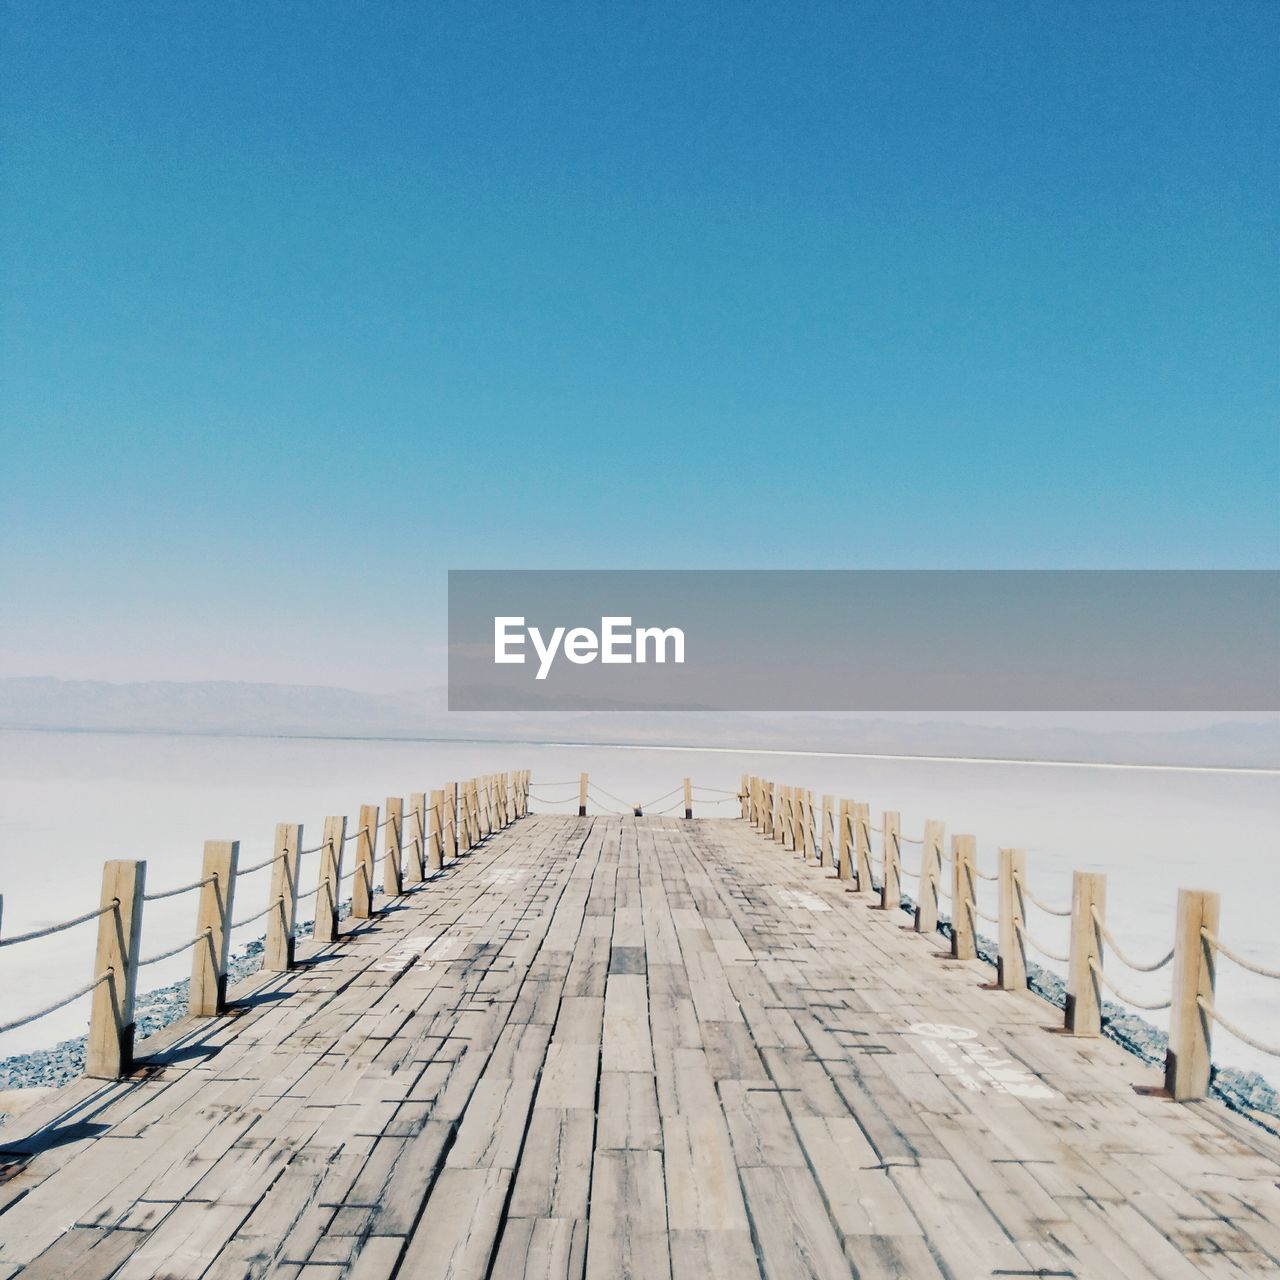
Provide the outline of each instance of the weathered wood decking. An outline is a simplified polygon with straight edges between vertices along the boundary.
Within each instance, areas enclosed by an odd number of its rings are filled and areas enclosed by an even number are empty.
[[[130,1082],[80,1082],[0,1131],[0,1279],[291,1276],[303,1280],[457,1277],[776,1277],[921,1276],[1236,1277],[1280,1272],[1280,1145],[1212,1103],[1176,1104],[1159,1094],[1160,1077],[1108,1042],[1062,1036],[1053,1011],[1032,996],[989,990],[990,969],[944,958],[931,941],[738,822],[535,817],[514,824],[336,944],[305,948],[302,968],[249,983],[232,1015],[173,1029]]]

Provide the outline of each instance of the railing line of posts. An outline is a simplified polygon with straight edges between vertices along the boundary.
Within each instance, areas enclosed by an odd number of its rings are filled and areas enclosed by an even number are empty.
[[[1280,972],[1248,960],[1218,940],[1220,895],[1212,891],[1182,888],[1178,892],[1173,946],[1169,953],[1148,963],[1133,960],[1112,941],[1105,922],[1106,876],[1094,871],[1073,872],[1071,908],[1058,908],[1035,897],[1026,886],[1026,853],[1019,848],[999,848],[997,872],[990,874],[978,870],[974,836],[953,833],[949,855],[944,848],[945,824],[929,819],[919,842],[901,835],[899,813],[886,810],[882,819],[880,906],[885,909],[901,906],[901,875],[919,879],[915,903],[915,930],[929,935],[939,930],[942,864],[950,861],[951,955],[960,960],[977,958],[978,918],[997,924],[997,988],[1004,991],[1028,991],[1028,947],[1066,965],[1065,1031],[1080,1038],[1102,1034],[1104,989],[1123,1003],[1145,1010],[1171,1010],[1164,1086],[1171,1097],[1181,1102],[1205,1097],[1212,1078],[1212,1031],[1215,1023],[1258,1051],[1280,1057],[1280,1046],[1263,1044],[1234,1025],[1216,1009],[1216,968],[1220,953],[1255,974],[1280,979]],[[833,865],[838,879],[859,895],[872,889],[869,804],[823,795],[820,826],[813,844],[812,793],[751,775],[743,780],[744,817],[761,836],[796,851],[796,806],[810,805],[799,849],[819,866]],[[1107,940],[1116,960],[1137,972],[1149,973],[1173,965],[1170,999],[1151,1003],[1126,994],[1108,975],[1103,961]],[[1047,950],[1027,928],[1028,906],[1069,920],[1069,946],[1066,956]],[[998,905],[995,917],[982,915],[977,902],[977,880],[995,881]],[[901,865],[902,842],[919,843],[922,855],[918,873]]]
[[[316,888],[302,897],[316,896],[313,939],[321,944],[339,941],[339,899],[344,845],[354,839],[356,864],[352,895],[352,917],[365,920],[375,915],[374,886],[379,831],[384,831],[382,891],[390,898],[403,895],[405,883],[417,885],[493,833],[528,815],[530,770],[486,776],[410,796],[407,814],[403,797],[387,797],[381,824],[378,805],[362,805],[356,835],[348,837],[345,815],[327,817],[322,842],[311,850],[303,849],[303,824],[278,823],[271,857],[249,868],[239,868],[239,841],[205,841],[200,879],[175,889],[146,894],[146,860],[111,860],[104,863],[99,908],[62,924],[0,940],[0,945],[14,945],[97,919],[93,983],[46,1008],[0,1028],[15,1029],[59,1009],[86,994],[91,996],[85,1074],[92,1078],[119,1079],[133,1068],[135,1057],[135,1005],[139,968],[192,950],[187,1013],[195,1018],[212,1017],[226,1010],[231,931],[262,918],[265,922],[263,969],[284,972],[294,967],[301,860],[305,853],[320,853]],[[196,931],[194,939],[150,957],[140,955],[145,902],[176,897],[196,893]],[[234,917],[239,880],[269,866],[271,870],[266,907],[237,922]],[[0,926],[3,922],[3,899],[0,895]]]

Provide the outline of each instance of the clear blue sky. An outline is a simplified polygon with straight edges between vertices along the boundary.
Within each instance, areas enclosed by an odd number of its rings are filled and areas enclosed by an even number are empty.
[[[0,55],[5,150],[0,234],[3,449],[0,673],[297,679],[372,687],[411,685],[438,632],[448,566],[1254,566],[1279,564],[1277,100],[1280,7],[1273,3],[442,4],[87,4],[10,0]]]

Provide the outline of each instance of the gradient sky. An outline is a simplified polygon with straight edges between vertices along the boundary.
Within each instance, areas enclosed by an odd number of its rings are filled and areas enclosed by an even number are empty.
[[[4,144],[0,273],[0,674],[294,680],[382,689],[435,681],[448,567],[1250,567],[1279,565],[1277,126],[1280,7],[1267,3],[661,4],[86,4],[9,0],[0,51]]]

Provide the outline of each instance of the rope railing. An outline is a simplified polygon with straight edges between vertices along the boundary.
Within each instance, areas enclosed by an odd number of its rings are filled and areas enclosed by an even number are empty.
[[[1197,996],[1197,1005],[1206,1017],[1219,1025],[1230,1034],[1248,1046],[1268,1056],[1280,1057],[1280,1045],[1268,1043],[1257,1038],[1246,1032],[1216,1009],[1215,1005],[1201,996]]]
[[[212,929],[205,929],[192,938],[169,949],[142,959],[138,960],[137,964],[139,968],[145,967],[172,958],[193,947],[212,936]]]
[[[682,791],[682,787],[675,787],[668,792],[652,800],[642,804],[642,809],[647,810],[657,805],[672,796],[680,795]]]
[[[282,897],[278,897],[261,910],[253,915],[232,923],[229,931],[235,931],[263,918],[272,912],[280,909],[286,900]]]
[[[1261,977],[1272,979],[1280,979],[1280,969],[1271,969],[1248,959],[1224,944],[1211,930],[1201,927],[1200,934],[1215,951],[1224,956],[1240,967]]]
[[[13,1020],[0,1024],[0,1035],[21,1028],[56,1012],[93,991],[111,976],[109,972],[99,975],[86,985],[42,1008]]]
[[[218,878],[215,874],[185,885],[153,893],[144,893],[142,901],[147,902],[154,902],[182,895],[204,887],[214,882]]]
[[[1106,925],[1104,919],[1096,908],[1091,908],[1092,918],[1100,933],[1116,957],[1127,967],[1137,972],[1156,972],[1172,962],[1175,952],[1172,947],[1162,958],[1150,963],[1144,963],[1133,960],[1122,948]]]
[[[644,810],[652,816],[668,816],[680,812],[683,806],[682,800],[661,809],[653,810]]]
[[[1119,943],[1104,918],[1106,875],[1096,871],[1073,871],[1070,905],[1058,906],[1037,896],[1026,882],[1026,848],[999,848],[997,871],[979,870],[974,836],[954,834],[949,849],[943,846],[944,823],[928,820],[921,839],[900,833],[898,812],[886,811],[882,827],[871,825],[866,804],[840,798],[838,878],[864,880],[874,889],[874,868],[883,867],[887,883],[881,902],[915,911],[915,933],[935,943],[938,934],[948,935],[953,958],[997,963],[997,988],[1006,991],[1036,991],[1057,1000],[1064,1013],[1065,1031],[1074,1036],[1094,1036],[1118,1021],[1117,1005],[1153,1013],[1170,1010],[1165,1067],[1166,1088],[1178,1102],[1206,1096],[1213,1078],[1211,1023],[1257,1051],[1280,1056],[1280,1046],[1266,1043],[1216,1011],[1217,954],[1259,977],[1280,980],[1280,968],[1267,966],[1224,944],[1218,934],[1219,894],[1204,890],[1179,888],[1173,946],[1157,958],[1135,956]],[[744,816],[764,838],[789,849],[798,804],[802,822],[811,792],[754,776],[743,780]],[[1104,957],[1137,973],[1153,974],[1172,966],[1171,992],[1164,998],[1130,992],[1104,970]],[[1055,950],[1027,927],[1026,915],[1033,908],[1049,917],[1071,922],[1071,944],[1065,952]],[[1027,953],[1032,951],[1045,962],[1066,967],[1064,999],[1037,985]],[[824,796],[819,863],[836,852],[828,833],[837,797]],[[994,882],[999,887],[999,908],[990,915],[979,906],[980,886]],[[891,875],[887,833],[878,858],[867,833],[885,834],[892,828],[895,838]],[[979,921],[993,927],[998,945],[981,950],[976,946]],[[907,843],[923,848],[915,868],[904,865],[899,854]],[[900,878],[918,881],[913,902],[897,893]],[[1112,1029],[1112,1037],[1127,1044],[1123,1029]],[[1104,1004],[1103,991],[1115,997],[1115,1004]],[[949,900],[950,918],[938,911]]]
[[[1046,914],[1061,918],[1069,918],[1072,913],[1071,907],[1060,909],[1052,906],[1035,895],[1026,884],[1024,879],[1020,876],[1015,876],[1015,882],[1021,894],[1024,898]]]
[[[1033,935],[1029,933],[1021,922],[1015,921],[1014,927],[1024,942],[1049,959],[1059,963],[1066,964],[1070,961],[1069,955],[1061,955],[1051,950]]]
[[[402,893],[407,870],[411,888],[419,888],[435,877],[445,857],[457,857],[528,812],[529,773],[523,771],[484,776],[413,798],[406,812],[403,800],[389,799],[384,820],[374,822],[375,805],[362,808],[360,827],[347,832],[345,818],[333,818],[323,841],[301,848],[301,826],[280,825],[275,852],[251,864],[240,864],[238,841],[206,841],[204,848],[204,874],[197,880],[146,893],[144,860],[109,860],[103,868],[103,906],[64,921],[0,938],[0,948],[47,937],[117,912],[123,928],[98,930],[97,979],[42,1008],[0,1024],[0,1034],[20,1028],[70,1005],[113,976],[123,991],[133,991],[139,971],[197,948],[190,990],[189,1015],[210,1016],[225,1010],[229,934],[267,920],[263,964],[267,969],[292,969],[298,903],[314,899],[323,904],[311,932],[318,943],[337,939],[338,904],[319,895],[322,888],[334,894],[333,867],[306,893],[283,892],[273,877],[270,900],[261,908],[232,921],[221,912],[215,895],[198,892],[221,882],[225,887],[224,901],[232,898],[240,879],[282,864],[288,869],[284,885],[295,884],[301,857],[320,852],[340,853],[343,846],[390,827],[385,849],[370,861],[358,860],[339,880],[355,879],[367,889],[364,902],[357,891],[355,916],[372,915],[371,900],[376,892]],[[132,1059],[134,1029],[124,1000],[97,1001],[91,1013],[85,1069],[98,1078],[120,1078]],[[197,893],[196,936],[143,957],[136,941],[142,929],[144,905]],[[432,795],[432,832],[427,836],[425,795]],[[408,818],[408,841],[395,838]],[[462,811],[454,818],[454,796],[458,794]],[[376,867],[382,872],[378,889],[372,883]],[[428,853],[432,862],[431,875],[425,874]],[[332,921],[321,921],[331,911]]]
[[[237,874],[238,878],[248,876],[271,866],[282,859],[284,855],[274,853],[262,861],[247,867],[237,868]]]
[[[613,801],[624,806],[627,812],[632,812],[634,803],[617,796],[594,783],[588,782],[588,791],[595,791]]]
[[[1096,961],[1090,959],[1089,967],[1099,980],[1101,984],[1123,1003],[1145,1011],[1156,1012],[1171,1008],[1172,999],[1154,1002],[1148,1002],[1138,998],[1116,986]]]
[[[23,933],[0,938],[0,948],[47,937],[91,921],[115,910],[120,904],[118,899],[114,899],[108,904],[70,919]]]

